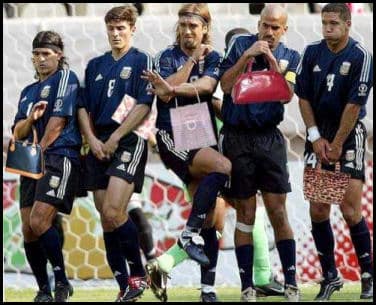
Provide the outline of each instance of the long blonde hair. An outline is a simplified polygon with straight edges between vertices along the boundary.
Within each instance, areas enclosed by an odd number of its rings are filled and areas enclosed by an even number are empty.
[[[205,44],[210,44],[211,42],[211,34],[210,36],[211,28],[211,17],[208,6],[206,3],[190,3],[186,4],[183,4],[178,13],[179,18],[185,15],[187,15],[191,14],[196,15],[202,18],[204,22],[205,23],[203,24],[207,26],[207,32],[208,33],[204,34],[202,43]],[[176,28],[176,43],[180,45],[180,39],[179,28],[178,30],[179,25],[177,23]]]

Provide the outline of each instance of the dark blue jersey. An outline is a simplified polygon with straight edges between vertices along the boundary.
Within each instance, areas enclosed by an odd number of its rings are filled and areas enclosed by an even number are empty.
[[[27,118],[31,111],[33,105],[41,101],[47,101],[48,103],[46,110],[42,117],[33,124],[36,128],[39,142],[44,135],[48,121],[52,117],[62,117],[66,118],[66,124],[64,128],[57,139],[46,149],[45,154],[57,154],[66,156],[78,161],[79,157],[79,152],[81,144],[81,135],[79,131],[77,119],[77,109],[79,82],[75,73],[71,70],[63,69],[56,72],[43,81],[31,84],[24,88],[21,94],[17,112],[12,130],[17,122]],[[32,136],[32,132],[28,138],[31,142]]]
[[[283,120],[284,108],[283,104],[274,102],[261,103],[245,105],[235,105],[232,100],[231,94],[224,94],[222,110],[222,115],[224,124],[246,128],[260,128],[276,126]],[[240,34],[233,37],[229,44],[228,49],[220,66],[220,74],[221,76],[229,69],[235,65],[244,52],[252,46],[258,39],[258,35]],[[283,43],[279,43],[275,50],[272,53],[278,62],[282,72],[290,83],[295,84],[295,72],[300,59],[299,53],[292,49],[287,48]],[[252,67],[252,71],[268,70],[269,66],[263,55],[255,57]]]
[[[165,79],[176,72],[183,67],[189,57],[184,53],[178,45],[173,45],[162,51],[156,56],[155,63],[156,69],[161,76]],[[219,53],[215,51],[213,51],[206,55],[204,61],[196,64],[192,69],[191,73],[187,82],[192,82],[204,76],[208,76],[219,81],[219,64],[221,57]],[[157,107],[158,113],[156,125],[157,128],[172,131],[170,115],[170,109],[176,107],[175,99],[171,99],[167,104],[157,97]],[[214,127],[214,110],[211,101],[213,93],[205,95],[200,95],[201,102],[207,102],[213,125]],[[196,103],[198,102],[196,97],[186,97],[178,96],[176,99],[179,106],[183,106]]]
[[[85,87],[84,104],[92,120],[96,134],[102,139],[109,137],[120,125],[111,118],[118,107],[124,96],[126,94],[136,99],[137,104],[146,104],[151,107],[154,96],[146,90],[149,83],[141,78],[142,70],[152,70],[152,58],[147,54],[137,49],[132,47],[126,54],[116,61],[112,56],[110,51],[101,56],[93,59],[88,63],[85,73]]]
[[[307,46],[304,52],[297,71],[297,84],[295,90],[298,96],[309,101],[313,110],[315,119],[318,127],[322,129],[323,125],[332,125],[332,129],[337,130],[339,126],[341,117],[347,103],[352,103],[361,105],[361,110],[359,115],[359,119],[363,119],[366,114],[365,104],[366,104],[373,79],[373,66],[371,54],[361,45],[356,41],[350,38],[346,47],[338,53],[334,53],[329,50],[325,40],[318,41]]]

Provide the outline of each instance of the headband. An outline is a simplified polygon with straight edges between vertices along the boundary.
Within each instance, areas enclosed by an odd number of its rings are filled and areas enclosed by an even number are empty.
[[[56,52],[62,52],[61,48],[55,45],[55,44],[40,42],[39,43],[38,41],[33,43],[33,49],[38,48],[47,48],[51,49]]]
[[[200,15],[195,13],[187,12],[188,13],[183,13],[179,14],[179,17],[194,17],[199,18],[202,22],[203,24],[207,24],[208,22]]]

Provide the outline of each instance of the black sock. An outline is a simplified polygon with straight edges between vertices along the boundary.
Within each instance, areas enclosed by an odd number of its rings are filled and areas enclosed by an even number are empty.
[[[35,241],[29,242],[24,242],[24,246],[26,257],[38,284],[39,290],[40,290],[50,294],[51,290],[48,278],[47,269],[47,258],[42,247],[41,246],[39,240]]]
[[[287,239],[285,240],[281,240],[276,243],[276,244],[280,258],[283,271],[285,280],[285,285],[289,284],[290,285],[297,286],[296,281],[296,247],[295,240],[293,239]]]
[[[156,255],[154,245],[152,232],[152,228],[149,222],[143,212],[141,208],[135,208],[128,212],[129,216],[132,220],[138,229],[139,235],[140,246],[147,260],[153,259]]]
[[[55,227],[51,226],[48,230],[39,237],[40,242],[44,249],[47,257],[53,267],[53,271],[55,276],[55,283],[60,282],[67,284],[68,282],[65,272],[64,259],[63,255],[60,241],[58,233]]]
[[[371,253],[371,244],[370,233],[364,218],[362,217],[361,221],[357,224],[351,227],[350,228],[350,233],[352,240],[356,253],[361,270],[361,273],[367,272],[373,275],[373,267]]]
[[[214,172],[209,174],[201,180],[193,199],[192,208],[187,222],[187,226],[193,228],[201,229],[205,220],[206,216],[208,212],[215,204],[218,193],[228,180],[230,178],[226,175],[221,173]]]
[[[248,244],[250,245],[245,245],[238,247],[235,248],[235,251],[238,265],[239,269],[239,273],[241,281],[241,291],[243,291],[248,288],[253,286],[253,280],[252,282],[253,273],[252,268],[253,270],[253,245]]]
[[[206,267],[201,266],[201,283],[207,285],[214,286],[215,280],[216,271],[215,269],[217,264],[219,247],[219,243],[216,234],[216,229],[214,227],[207,229],[202,229],[200,234],[203,238],[205,243],[204,248],[205,253],[211,263]]]
[[[130,270],[131,276],[145,276],[145,271],[142,264],[140,250],[138,234],[137,228],[130,218],[128,218],[127,222],[126,222],[115,230],[118,234],[119,239],[121,248],[125,257],[126,257]]]
[[[325,279],[329,279],[336,278],[338,274],[335,263],[334,250],[334,238],[332,229],[330,224],[330,220],[326,220],[319,223],[312,221],[312,233],[315,243],[318,255],[322,269],[323,276]]]
[[[117,232],[113,231],[114,232],[104,232],[103,237],[104,235],[104,240],[106,252],[107,261],[117,282],[119,286],[120,290],[125,290],[128,286],[128,272],[126,267],[125,258],[122,254],[122,250],[121,249]]]

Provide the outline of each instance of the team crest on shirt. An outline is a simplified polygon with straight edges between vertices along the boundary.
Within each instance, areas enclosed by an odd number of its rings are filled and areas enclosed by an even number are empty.
[[[49,183],[50,187],[55,188],[57,188],[59,186],[60,182],[60,177],[56,176],[51,176],[50,181],[49,179]]]
[[[279,62],[279,66],[281,70],[281,71],[283,74],[286,70],[288,66],[289,62],[288,60],[282,59]]]
[[[63,104],[63,100],[61,99],[57,99],[54,105],[53,112],[60,112],[62,109]]]
[[[345,62],[344,61],[340,67],[340,70],[339,71],[341,75],[347,75],[349,74],[350,66],[351,68],[351,63],[346,61]]]
[[[366,84],[360,84],[359,89],[358,87],[359,92],[358,90],[358,96],[366,96],[367,94],[367,92],[368,88]]]
[[[132,69],[131,67],[126,66],[124,67],[123,67],[120,74],[120,78],[124,79],[128,79],[131,75]]]
[[[51,86],[48,85],[44,87],[43,88],[41,91],[40,96],[42,98],[47,98],[50,92],[50,90]]]
[[[353,150],[347,150],[345,156],[346,161],[353,161],[355,158],[355,151]]]
[[[123,152],[120,159],[121,159],[122,162],[126,163],[130,161],[131,159],[131,153],[127,151],[123,151]]]

